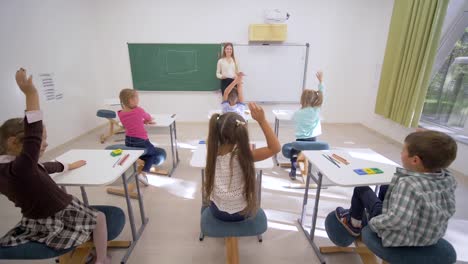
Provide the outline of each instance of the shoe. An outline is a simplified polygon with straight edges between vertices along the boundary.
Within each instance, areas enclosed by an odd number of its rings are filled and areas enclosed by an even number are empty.
[[[296,170],[291,169],[290,173],[289,171],[289,176],[291,180],[296,180]]]
[[[361,232],[361,228],[357,228],[352,225],[351,222],[351,218],[350,211],[349,209],[345,209],[341,207],[337,207],[335,211],[336,218],[337,218],[339,222],[343,225],[348,232],[350,234],[355,237],[359,237]]]
[[[149,182],[147,177],[146,174],[141,173],[137,176],[139,181],[145,186],[149,186]]]

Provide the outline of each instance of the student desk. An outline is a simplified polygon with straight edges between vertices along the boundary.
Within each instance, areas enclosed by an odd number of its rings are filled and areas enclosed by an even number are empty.
[[[202,185],[203,189],[204,184],[207,149],[207,145],[204,143],[198,145],[196,149],[193,153],[190,163],[190,166],[201,169]],[[261,191],[262,177],[263,169],[268,169],[273,167],[273,160],[269,158],[261,161],[255,162],[255,167],[257,171],[258,169],[257,175],[258,195],[259,205],[261,202]],[[266,146],[266,142],[253,142],[257,148]],[[206,194],[202,190],[202,199],[203,203],[207,202],[207,197],[203,196]]]
[[[316,225],[317,216],[321,187],[326,186],[338,186],[349,187],[375,185],[389,184],[396,170],[399,165],[383,156],[370,149],[338,149],[336,150],[312,151],[302,151],[303,154],[309,161],[308,173],[306,183],[301,216],[298,220],[300,226],[313,248],[321,263],[325,263],[324,259],[314,241],[314,237]],[[311,229],[309,234],[304,224],[304,218],[306,214],[306,208],[308,201],[309,184],[311,179],[317,184],[315,203],[313,208]],[[349,161],[349,166],[339,162],[340,169],[321,154],[331,155],[336,154]],[[362,169],[364,168],[378,168],[384,172],[380,174],[359,175],[352,170],[357,169]]]
[[[172,163],[172,167],[168,175],[170,177],[175,169],[178,165],[180,161],[178,151],[177,142],[176,121],[175,114],[154,114],[150,116],[152,116],[156,124],[149,124],[145,125],[146,128],[150,133],[153,132],[159,128],[164,127],[168,127],[170,136],[171,145]]]
[[[132,240],[127,245],[129,246],[126,253],[120,263],[126,263],[149,220],[146,216],[144,211],[143,200],[140,192],[139,183],[136,174],[136,162],[143,153],[143,150],[125,150],[120,156],[112,157],[109,150],[73,149],[55,159],[63,163],[70,163],[82,159],[87,161],[86,165],[77,169],[61,173],[50,175],[59,186],[80,186],[84,204],[88,204],[88,198],[85,189],[86,186],[105,186],[112,183],[121,177],[124,188],[132,236]],[[139,205],[142,223],[139,229],[136,229],[134,216],[127,185],[127,170],[134,177],[137,188]],[[123,158],[126,154],[130,154],[122,165],[114,165],[119,158]]]

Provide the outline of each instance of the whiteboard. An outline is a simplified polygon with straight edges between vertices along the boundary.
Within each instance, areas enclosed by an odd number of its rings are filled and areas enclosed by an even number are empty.
[[[246,101],[261,102],[267,102],[298,103],[303,89],[304,75],[306,64],[306,52],[307,48],[306,44],[302,45],[238,45],[234,44],[234,50],[236,58],[239,62],[239,69],[247,75],[244,78],[244,97]]]

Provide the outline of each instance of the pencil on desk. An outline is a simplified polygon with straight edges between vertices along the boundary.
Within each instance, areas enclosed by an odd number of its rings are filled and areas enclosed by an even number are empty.
[[[117,161],[116,161],[112,167],[114,168],[118,163],[120,161],[121,157],[119,157]]]
[[[338,167],[339,168],[341,168],[332,158],[327,155],[323,154],[321,155],[323,156],[328,160]]]
[[[338,160],[345,164],[345,165],[349,165],[349,162],[347,160],[340,156],[336,154],[332,154],[332,158],[333,157]]]
[[[341,163],[345,164],[343,162],[339,160],[332,156],[328,155],[326,155],[336,163],[339,164],[343,164]]]
[[[121,166],[126,160],[129,156],[129,154],[126,154],[122,159],[119,164]]]

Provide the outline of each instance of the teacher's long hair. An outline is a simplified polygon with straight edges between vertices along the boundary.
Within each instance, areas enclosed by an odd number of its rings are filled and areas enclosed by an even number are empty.
[[[239,115],[233,112],[229,112],[221,115],[215,114],[211,116],[209,124],[209,131],[207,143],[207,155],[205,172],[206,180],[203,189],[205,196],[209,199],[213,191],[215,178],[216,162],[218,154],[219,146],[226,144],[230,144],[234,145],[230,161],[231,179],[232,181],[233,174],[232,170],[233,164],[233,158],[237,158],[239,162],[243,175],[242,175],[245,183],[244,186],[243,194],[247,202],[247,207],[239,213],[246,216],[255,216],[258,209],[257,196],[256,176],[252,151],[251,151],[248,132],[245,120]]]
[[[223,44],[223,49],[221,58],[225,58],[226,56],[225,49],[226,47],[231,46],[232,50],[232,55],[231,55],[235,64],[236,64],[236,69],[237,67],[237,63],[235,58],[233,44],[229,42],[227,42]]]

